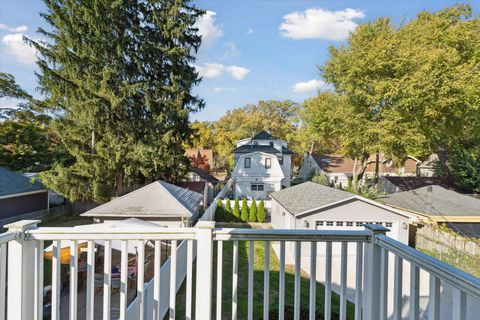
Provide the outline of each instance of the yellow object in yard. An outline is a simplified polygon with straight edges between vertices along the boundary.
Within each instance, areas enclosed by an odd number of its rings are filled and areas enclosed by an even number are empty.
[[[63,264],[70,264],[70,246],[65,246],[67,247],[62,247],[60,253],[60,263]],[[82,248],[87,248],[87,243],[85,242],[83,243],[79,243],[77,247],[78,248],[77,257],[81,256],[80,255],[80,252]],[[53,251],[48,251],[44,253],[44,258],[51,260],[53,259]]]

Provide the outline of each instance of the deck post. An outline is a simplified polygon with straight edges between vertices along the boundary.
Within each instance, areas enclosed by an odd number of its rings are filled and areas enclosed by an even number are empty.
[[[25,236],[25,231],[30,228],[36,227],[40,220],[22,220],[4,226],[9,230],[17,234],[16,239],[8,242],[8,278],[7,305],[7,320],[21,320],[34,319],[35,309],[35,264],[35,241],[27,240]]]
[[[196,224],[197,232],[197,263],[196,292],[195,317],[198,319],[212,319],[212,298],[213,252],[213,230],[216,222],[208,221],[201,221]]]
[[[379,305],[381,290],[381,247],[376,244],[376,235],[385,233],[390,230],[380,225],[368,224],[363,225],[371,234],[371,238],[370,243],[367,243],[365,247],[365,260],[364,289],[363,319],[380,319],[380,303]]]

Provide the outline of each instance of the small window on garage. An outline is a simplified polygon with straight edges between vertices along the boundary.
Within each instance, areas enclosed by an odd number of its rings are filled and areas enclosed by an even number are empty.
[[[337,221],[336,224],[336,226],[343,226],[343,222],[341,221]]]
[[[265,167],[266,169],[270,169],[271,167],[271,158],[265,158]]]
[[[363,222],[356,222],[356,226],[358,227],[362,227],[363,226]]]
[[[246,168],[250,168],[251,166],[251,159],[250,157],[246,157],[244,160],[244,167]]]
[[[391,228],[392,227],[392,223],[390,222],[386,222],[385,225],[387,228]]]
[[[347,222],[346,223],[347,228],[348,227],[352,227],[353,226],[353,222],[349,221]]]
[[[326,224],[326,226],[333,226],[333,221],[327,221]]]

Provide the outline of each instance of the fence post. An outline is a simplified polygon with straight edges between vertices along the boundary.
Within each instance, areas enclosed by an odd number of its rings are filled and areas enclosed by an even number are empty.
[[[213,253],[213,231],[215,223],[211,221],[200,221],[196,224],[197,232],[197,263],[196,270],[197,274],[196,281],[196,293],[195,318],[200,319],[212,319],[212,297]]]
[[[380,319],[380,303],[379,305],[381,290],[380,291],[381,276],[380,274],[381,270],[381,247],[376,244],[375,237],[379,234],[385,234],[390,230],[380,225],[368,224],[363,225],[371,234],[371,239],[370,243],[366,244],[365,257],[364,290],[363,319]]]
[[[25,236],[25,231],[30,228],[36,227],[40,220],[22,220],[3,226],[10,231],[17,233],[16,239],[9,242],[8,247],[8,289],[7,294],[8,298],[7,317],[8,320],[25,320],[34,318],[35,306],[34,300],[35,298],[35,241],[27,240]]]

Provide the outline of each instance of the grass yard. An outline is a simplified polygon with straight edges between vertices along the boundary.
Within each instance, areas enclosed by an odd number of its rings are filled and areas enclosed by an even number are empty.
[[[263,319],[263,299],[264,261],[265,253],[263,241],[254,241],[254,276],[253,319]],[[249,241],[239,241],[239,263],[238,268],[239,272],[238,283],[238,319],[247,319],[248,297],[248,263]],[[233,260],[233,241],[225,241],[223,247],[222,319],[231,319],[231,311]],[[278,316],[279,261],[273,249],[270,246],[270,319],[277,319]],[[286,266],[285,271],[285,319],[293,319],[294,293],[294,289],[295,275],[293,266]],[[309,306],[309,286],[310,280],[307,274],[302,272],[301,283],[301,319],[308,318]],[[323,319],[324,301],[324,289],[323,285],[317,282],[316,289],[317,305],[316,303],[317,319]],[[177,306],[176,319],[185,319],[185,282],[177,295]],[[339,305],[339,296],[332,292],[332,319],[338,319]],[[217,269],[215,260],[213,274],[214,280],[212,297],[213,305],[212,313],[214,317],[216,313],[215,307],[216,299],[216,275]],[[347,305],[347,319],[354,319],[354,306],[350,301]],[[217,249],[215,244],[214,255],[216,256]],[[195,294],[195,282],[193,290]]]

